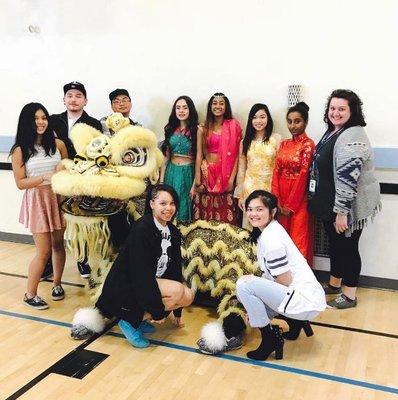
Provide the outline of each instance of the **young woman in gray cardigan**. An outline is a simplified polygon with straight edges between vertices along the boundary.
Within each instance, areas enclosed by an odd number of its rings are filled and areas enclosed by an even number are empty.
[[[322,220],[329,240],[330,248],[330,282],[324,286],[326,295],[332,295],[336,297],[327,304],[333,307],[343,309],[357,306],[356,291],[361,268],[361,261],[358,246],[360,236],[369,219],[374,217],[381,207],[380,188],[374,174],[373,152],[368,138],[363,127],[366,126],[362,110],[362,101],[353,91],[337,89],[329,96],[323,120],[328,124],[328,129],[317,146],[310,174],[309,191],[309,211]]]

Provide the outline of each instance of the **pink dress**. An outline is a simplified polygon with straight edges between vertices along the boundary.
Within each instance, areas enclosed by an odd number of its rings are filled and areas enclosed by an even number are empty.
[[[45,233],[61,229],[65,226],[59,206],[59,198],[52,190],[50,185],[46,184],[25,190],[20,211],[19,222],[23,224],[29,229],[31,233]],[[25,164],[26,174],[27,177],[37,176],[54,171],[57,165],[61,160],[61,155],[57,149],[54,155],[45,156],[44,148],[37,146],[36,149],[38,153],[31,157]]]
[[[242,129],[238,121],[233,119],[224,121],[221,134],[210,132],[206,140],[206,153],[214,153],[219,155],[219,161],[214,163],[210,163],[203,159],[201,168],[202,172],[202,182],[206,190],[204,193],[198,193],[194,196],[193,209],[193,219],[214,220],[238,225],[238,210],[237,201],[233,196],[233,192],[227,192],[228,181],[230,177],[238,155]]]

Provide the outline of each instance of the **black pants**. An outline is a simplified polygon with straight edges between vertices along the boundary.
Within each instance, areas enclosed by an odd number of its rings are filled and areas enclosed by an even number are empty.
[[[329,240],[330,250],[330,272],[333,277],[342,278],[342,284],[349,287],[357,287],[361,269],[361,259],[358,246],[362,230],[355,230],[350,237],[346,237],[344,233],[338,234],[333,226],[334,221],[325,221],[324,219],[323,224]]]

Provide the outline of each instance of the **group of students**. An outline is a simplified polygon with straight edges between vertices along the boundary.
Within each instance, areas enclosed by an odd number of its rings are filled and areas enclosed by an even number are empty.
[[[327,303],[332,307],[342,309],[355,307],[357,303],[356,294],[361,267],[361,261],[358,245],[362,230],[381,208],[379,185],[374,175],[374,160],[371,146],[363,127],[366,125],[359,96],[351,90],[338,89],[333,91],[327,100],[324,116],[327,129],[317,146],[306,133],[309,107],[302,101],[289,108],[286,114],[286,122],[292,137],[281,141],[281,137],[273,131],[273,119],[266,104],[256,104],[250,109],[244,137],[239,123],[233,116],[229,99],[222,93],[216,93],[209,99],[205,122],[198,125],[198,115],[192,100],[186,96],[181,96],[175,101],[165,132],[165,139],[162,147],[166,160],[161,172],[161,180],[175,188],[182,202],[177,212],[177,220],[182,221],[204,219],[231,223],[237,225],[239,221],[239,207],[243,212],[243,227],[250,229],[244,205],[249,195],[255,190],[271,191],[277,198],[277,220],[287,232],[311,267],[313,258],[313,235],[314,217],[321,220],[329,240],[331,271],[330,283],[324,285],[325,294],[335,297]]]
[[[106,316],[119,316],[121,329],[129,341],[137,347],[146,347],[149,343],[142,334],[153,329],[147,321],[162,322],[168,311],[176,309],[175,320],[178,327],[182,325],[180,308],[189,305],[194,296],[181,283],[181,261],[173,235],[178,235],[170,222],[175,215],[178,221],[205,219],[238,224],[238,206],[243,210],[245,227],[253,227],[252,236],[257,243],[258,260],[263,273],[263,278],[243,277],[237,282],[237,295],[247,311],[250,325],[260,328],[263,339],[262,344],[250,357],[263,360],[274,350],[280,355],[284,339],[269,325],[275,311],[295,321],[303,321],[315,317],[325,306],[325,294],[336,297],[327,304],[342,309],[357,306],[356,291],[361,265],[358,242],[363,228],[380,208],[380,190],[374,175],[373,155],[369,141],[363,128],[366,124],[362,111],[362,102],[354,92],[347,90],[334,90],[328,99],[324,117],[328,129],[316,147],[305,131],[308,120],[308,105],[299,103],[289,109],[285,118],[293,138],[282,141],[280,136],[273,132],[273,120],[266,104],[255,104],[250,111],[244,138],[239,122],[233,117],[229,100],[223,93],[216,93],[209,99],[205,122],[200,125],[193,101],[187,96],[180,96],[173,105],[162,146],[166,161],[161,169],[159,185],[150,192],[148,211],[153,217],[145,216],[140,223],[153,233],[160,232],[157,246],[166,239],[174,252],[171,257],[151,250],[138,261],[132,250],[143,237],[132,232],[126,246],[112,267],[97,305]],[[18,189],[26,189],[19,219],[32,232],[37,252],[29,267],[27,290],[24,299],[26,305],[39,309],[49,308],[47,302],[37,295],[38,284],[45,265],[52,255],[54,270],[53,300],[61,300],[66,296],[60,283],[66,255],[63,244],[64,225],[56,195],[51,191],[50,180],[62,158],[75,156],[68,134],[75,123],[84,122],[102,131],[102,123],[87,115],[83,109],[87,102],[85,87],[77,81],[64,85],[64,102],[68,111],[51,117],[44,106],[38,103],[27,104],[20,113],[15,144],[11,150],[13,170]],[[331,278],[322,290],[310,269],[312,258],[311,214],[322,219],[330,244]],[[132,102],[126,89],[117,89],[109,95],[113,111],[129,117]],[[113,279],[126,284],[126,291],[136,292],[135,304],[124,304],[129,296],[120,295],[120,302],[115,301]],[[147,273],[135,282],[137,268],[131,274],[131,256],[138,263],[148,263]],[[291,331],[298,332],[307,325],[292,322]],[[168,281],[180,282],[177,286]]]
[[[281,136],[273,131],[273,120],[267,105],[258,103],[250,109],[244,137],[239,122],[233,117],[229,100],[223,93],[215,93],[209,100],[204,124],[198,124],[198,115],[192,100],[186,96],[181,96],[175,101],[168,123],[165,128],[165,137],[162,147],[165,157],[165,163],[162,168],[160,181],[173,186],[182,200],[176,216],[179,221],[188,221],[200,219],[226,222],[236,225],[241,223],[239,208],[243,211],[243,227],[250,228],[244,211],[245,200],[253,190],[260,189],[271,191],[278,196],[279,221],[285,228],[308,261],[312,266],[312,226],[307,207],[307,182],[315,145],[305,132],[308,121],[308,107],[303,101],[288,109],[286,119],[292,138],[281,142]]]

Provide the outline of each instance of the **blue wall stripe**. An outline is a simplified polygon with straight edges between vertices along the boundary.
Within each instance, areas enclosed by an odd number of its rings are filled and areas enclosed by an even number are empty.
[[[386,386],[344,377],[297,368],[291,367],[284,365],[271,363],[266,361],[258,361],[228,354],[220,354],[213,357],[232,361],[276,370],[315,378],[330,381],[366,388],[389,393],[398,394],[398,388]],[[0,310],[0,315],[4,315],[48,324],[70,328],[72,325],[68,323],[23,314]],[[198,349],[187,346],[151,339],[150,341],[152,344],[187,352],[201,354]],[[108,335],[120,338],[124,338],[124,336],[119,333],[109,332]],[[207,355],[205,357],[212,357]]]
[[[379,147],[377,148],[373,148],[375,157],[375,167],[377,168],[390,169],[398,169],[398,148],[383,148]]]
[[[375,156],[375,168],[392,169],[398,169],[398,148],[390,147],[391,148],[383,147],[377,147],[373,148]],[[6,136],[0,135],[0,152],[8,153],[15,141],[15,136]]]
[[[4,152],[8,153],[10,150],[15,141],[15,136],[2,136],[1,134],[0,139],[0,152]]]

